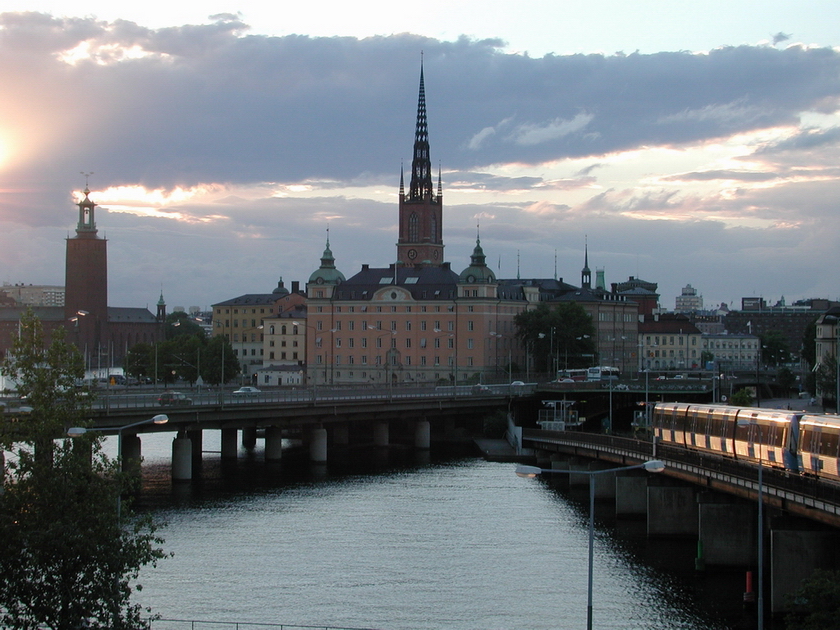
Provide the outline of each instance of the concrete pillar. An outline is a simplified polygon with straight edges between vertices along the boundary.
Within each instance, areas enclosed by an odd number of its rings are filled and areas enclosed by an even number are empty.
[[[238,455],[237,429],[226,428],[221,430],[221,459],[236,459]]]
[[[416,422],[415,429],[415,436],[414,445],[416,449],[426,450],[430,449],[430,422],[426,420],[420,420]]]
[[[757,509],[754,505],[737,503],[720,495],[712,493],[704,493],[699,496],[698,511],[699,543],[703,551],[703,562],[708,565],[745,567],[757,564]]]
[[[173,441],[172,452],[172,478],[174,482],[183,481],[190,481],[192,478],[192,442],[183,432],[179,432]]]
[[[310,443],[309,445],[310,461],[318,463],[323,463],[327,461],[327,434],[326,429],[320,428],[312,430],[309,434]]]
[[[807,579],[816,568],[833,569],[837,567],[839,537],[834,531],[820,531],[785,529],[770,531],[771,547],[770,556],[771,609],[773,613],[785,611],[785,595],[795,591],[800,587],[803,579]]]
[[[619,474],[615,479],[616,497],[616,515],[645,515],[647,512],[647,488],[648,480],[646,476],[628,475],[623,475]]]
[[[200,429],[187,430],[187,436],[190,440],[192,445],[192,455],[191,459],[194,475],[200,475],[202,463],[203,451],[203,431]]]
[[[374,431],[374,444],[378,447],[384,447],[389,445],[389,425],[387,421],[375,422]]]
[[[280,427],[269,426],[265,430],[265,461],[280,461],[282,457],[282,431]]]
[[[121,441],[121,452],[119,455],[121,459],[121,468],[123,472],[130,472],[133,474],[140,472],[141,458],[141,441],[138,435],[135,434],[131,435],[123,435]]]
[[[569,483],[570,487],[579,486],[583,486],[588,487],[590,480],[588,474],[577,474],[573,472],[569,476]],[[573,471],[589,471],[589,463],[569,462],[568,470]]]
[[[595,483],[595,499],[616,499],[616,472],[606,472],[603,473],[591,475],[590,483]]]
[[[333,429],[333,444],[345,446],[350,444],[350,429],[349,424],[342,423],[334,426]]]
[[[256,427],[249,427],[242,430],[242,444],[244,448],[248,450],[252,450],[255,448],[257,440],[257,431]]]
[[[648,511],[648,525],[647,530],[649,536],[696,536],[698,532],[698,509],[693,488],[687,487],[660,485],[649,485],[647,497]]]

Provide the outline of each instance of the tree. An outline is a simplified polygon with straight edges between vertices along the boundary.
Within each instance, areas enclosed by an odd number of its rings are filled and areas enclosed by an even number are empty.
[[[789,611],[785,618],[785,627],[791,630],[840,630],[840,571],[818,569],[814,571],[810,578],[804,580],[800,588],[785,597]]]
[[[241,367],[230,343],[224,335],[218,335],[213,337],[206,343],[206,349],[202,355],[202,375],[205,382],[214,385],[223,384],[236,377],[240,374]]]
[[[777,371],[777,380],[784,396],[787,396],[796,385],[796,376],[790,368],[783,366]]]
[[[836,397],[837,373],[837,361],[835,357],[831,355],[827,355],[823,359],[819,366],[814,373],[815,377],[816,390],[821,394],[824,403],[828,399],[833,401]]]
[[[595,350],[594,341],[595,334],[592,319],[579,304],[572,302],[562,302],[550,306],[541,302],[536,309],[519,313],[514,318],[518,336],[534,358],[536,371],[553,372],[555,367],[588,367],[594,363]]]
[[[119,472],[118,464],[103,455],[100,438],[94,431],[77,438],[64,437],[69,426],[85,426],[85,398],[74,383],[84,375],[83,362],[76,348],[66,342],[62,328],[56,331],[48,348],[40,321],[29,312],[21,318],[20,334],[0,367],[2,373],[16,381],[19,393],[26,396],[30,412],[4,417],[0,429],[0,447],[12,455],[4,462],[3,491],[0,500],[0,627],[16,629],[50,628],[56,630],[117,628],[123,630],[145,628],[144,609],[129,600],[140,568],[165,556],[151,519],[133,517],[124,501],[121,512],[128,519],[118,520],[118,497],[128,489],[130,478]]]
[[[751,407],[754,403],[754,398],[750,391],[746,389],[740,389],[734,393],[731,397],[730,402],[733,405],[738,406]]]
[[[779,330],[771,330],[760,337],[761,345],[761,360],[765,365],[774,366],[781,365],[790,361],[790,349],[786,338]]]
[[[182,311],[177,311],[167,315],[164,333],[165,339],[168,340],[182,336],[188,336],[197,337],[203,340],[206,336],[204,331],[199,324],[186,313]]]

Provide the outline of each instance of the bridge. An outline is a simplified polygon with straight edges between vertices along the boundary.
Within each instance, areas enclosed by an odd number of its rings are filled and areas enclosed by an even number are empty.
[[[174,432],[172,452],[172,477],[174,481],[189,481],[200,468],[205,430],[219,430],[221,434],[221,458],[236,459],[240,442],[249,449],[254,447],[259,433],[264,437],[266,461],[279,461],[282,457],[282,440],[298,440],[308,451],[311,462],[327,462],[328,448],[367,444],[384,447],[393,444],[409,444],[418,449],[429,449],[432,440],[449,441],[467,438],[480,433],[485,418],[500,410],[507,410],[512,401],[534,394],[535,385],[451,386],[432,388],[390,388],[352,389],[327,388],[271,391],[240,395],[229,392],[184,392],[182,396],[164,398],[154,392],[133,393],[118,390],[96,399],[92,405],[90,429],[118,436],[123,463],[141,459],[141,434],[155,432]],[[154,424],[152,417],[162,413],[169,417],[165,424]]]
[[[596,483],[595,494],[602,499],[615,501],[616,514],[637,514],[646,518],[648,536],[696,537],[698,544],[697,570],[707,565],[728,568],[762,567],[758,554],[768,558],[771,611],[777,613],[785,610],[785,596],[795,590],[817,568],[839,568],[840,486],[828,480],[793,474],[764,464],[760,483],[758,466],[745,462],[658,444],[652,440],[570,431],[549,431],[538,429],[522,429],[521,446],[533,453],[542,467],[575,471],[631,465],[654,459],[663,461],[666,469],[659,475],[568,475],[568,483]],[[763,540],[757,533],[759,517],[762,530]],[[757,510],[760,492],[763,510]]]

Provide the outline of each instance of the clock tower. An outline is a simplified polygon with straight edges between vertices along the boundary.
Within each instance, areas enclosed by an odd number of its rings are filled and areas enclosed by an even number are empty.
[[[419,96],[411,177],[408,194],[406,194],[404,183],[404,173],[400,173],[399,213],[398,262],[406,266],[440,266],[443,262],[444,247],[442,239],[442,190],[440,170],[438,176],[437,193],[435,194],[432,178],[427,125],[423,66],[421,62]]]

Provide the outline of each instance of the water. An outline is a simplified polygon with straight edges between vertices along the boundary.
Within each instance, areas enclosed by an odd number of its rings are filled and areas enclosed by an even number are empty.
[[[570,495],[539,480],[516,478],[511,464],[491,463],[471,457],[419,457],[410,451],[361,451],[326,466],[310,466],[303,457],[287,457],[281,465],[265,465],[259,451],[229,467],[221,465],[217,454],[206,453],[202,481],[191,486],[172,486],[169,480],[168,455],[171,436],[144,436],[144,491],[139,505],[169,524],[162,531],[166,550],[175,556],[141,572],[142,591],[134,598],[165,618],[406,630],[441,629],[547,630],[586,627],[588,535],[588,496]],[[697,577],[694,573],[691,541],[649,542],[643,537],[644,523],[615,521],[607,505],[598,507],[594,573],[594,627],[611,629],[722,630],[737,627],[742,576]],[[218,433],[206,432],[204,450],[217,450]],[[161,623],[154,628],[180,627]]]

